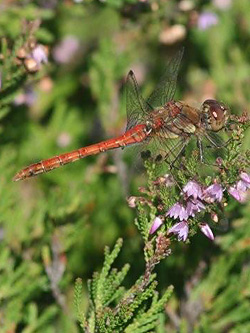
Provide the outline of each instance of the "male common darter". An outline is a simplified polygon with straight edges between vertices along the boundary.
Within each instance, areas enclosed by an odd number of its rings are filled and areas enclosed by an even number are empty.
[[[127,127],[125,133],[121,135],[95,144],[80,148],[68,153],[61,154],[34,164],[32,164],[18,172],[13,179],[15,181],[21,180],[47,172],[69,163],[73,162],[86,157],[117,148],[124,148],[131,145],[138,144],[143,144],[144,147],[156,146],[159,152],[164,152],[164,160],[174,162],[188,143],[191,137],[195,136],[199,147],[201,160],[203,159],[202,138],[206,138],[212,146],[217,146],[213,133],[220,131],[226,124],[229,115],[229,111],[225,105],[215,100],[211,99],[204,101],[200,108],[194,108],[183,102],[174,100],[178,72],[183,54],[181,49],[169,63],[166,72],[154,91],[146,101],[140,94],[137,82],[134,74],[131,70],[127,77],[126,90]]]

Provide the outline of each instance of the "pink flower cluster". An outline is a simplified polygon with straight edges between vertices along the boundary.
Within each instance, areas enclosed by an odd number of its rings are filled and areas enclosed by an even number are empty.
[[[198,213],[206,209],[206,204],[211,204],[215,202],[222,202],[223,194],[224,190],[220,183],[215,183],[207,187],[203,187],[195,181],[191,180],[183,187],[183,193],[185,201],[185,205],[181,203],[177,202],[168,210],[165,216],[180,220],[179,222],[173,225],[168,231],[169,234],[173,233],[177,235],[179,241],[186,241],[189,231],[188,219],[195,216]],[[247,191],[250,187],[250,175],[245,172],[240,172],[240,180],[234,185],[229,187],[227,190],[232,197],[240,202],[244,202],[246,199]],[[199,226],[204,235],[214,241],[214,236],[212,231],[208,224],[201,222]],[[163,223],[163,219],[159,217],[156,217],[153,222],[150,232],[152,235]]]
[[[212,12],[208,12],[206,11],[201,13],[198,18],[197,25],[199,30],[203,30],[204,31],[208,29],[212,26],[217,25],[219,20],[217,15],[216,14]]]
[[[235,185],[231,186],[228,190],[229,194],[235,199],[240,202],[245,202],[247,197],[247,191],[250,187],[250,175],[245,172],[241,172],[240,175],[240,179]]]
[[[75,37],[70,35],[68,35],[56,46],[55,47],[53,51],[53,56],[55,60],[59,63],[64,64],[68,63],[72,60],[79,50],[80,48],[80,44],[79,40]]]

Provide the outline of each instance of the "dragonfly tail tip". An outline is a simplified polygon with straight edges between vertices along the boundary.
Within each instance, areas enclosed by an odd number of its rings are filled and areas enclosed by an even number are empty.
[[[13,183],[14,182],[18,181],[22,178],[18,175],[20,174],[16,174],[12,179]]]

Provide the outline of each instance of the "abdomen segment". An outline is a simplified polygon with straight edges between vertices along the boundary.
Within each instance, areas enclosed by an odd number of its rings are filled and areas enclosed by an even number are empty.
[[[146,132],[146,125],[137,125],[122,135],[102,142],[81,148],[68,153],[62,154],[42,161],[31,165],[21,170],[17,173],[13,179],[13,181],[21,180],[41,174],[52,170],[69,163],[73,162],[90,155],[94,155],[109,150],[121,147],[125,147],[129,145],[144,141],[148,135]]]

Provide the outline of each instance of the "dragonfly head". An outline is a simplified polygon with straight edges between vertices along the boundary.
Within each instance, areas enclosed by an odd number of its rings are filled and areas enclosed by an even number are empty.
[[[201,107],[202,120],[205,125],[206,129],[216,132],[217,132],[223,128],[226,124],[228,120],[229,116],[229,110],[227,106],[222,103],[212,99],[205,100]]]

